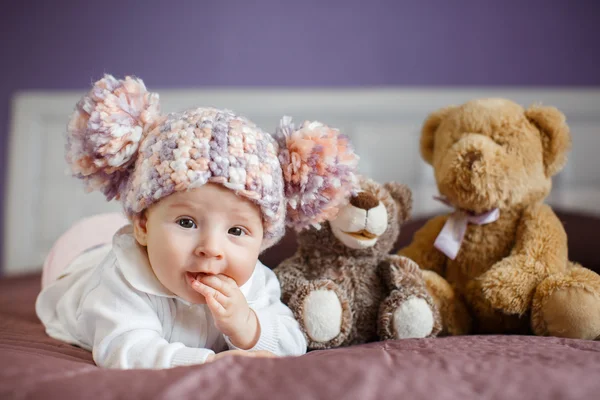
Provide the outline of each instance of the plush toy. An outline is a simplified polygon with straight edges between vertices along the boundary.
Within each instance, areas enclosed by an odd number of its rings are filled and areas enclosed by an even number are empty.
[[[489,333],[525,333],[597,340],[600,335],[600,276],[568,260],[567,235],[555,212],[543,202],[551,189],[551,178],[563,168],[571,142],[565,116],[555,107],[533,106],[527,109],[507,99],[479,99],[454,107],[447,107],[431,114],[425,121],[421,134],[421,155],[433,168],[441,200],[455,209],[453,214],[432,218],[414,235],[412,243],[398,253],[413,260],[422,268],[428,289],[440,310],[443,326],[442,334]]]
[[[361,177],[359,190],[332,220],[326,222],[317,228],[313,227],[298,232],[298,249],[295,255],[281,263],[275,270],[282,287],[282,299],[293,311],[307,338],[309,349],[322,349],[387,339],[434,336],[442,329],[439,313],[427,291],[418,265],[407,258],[389,254],[398,236],[400,224],[409,217],[412,205],[411,191],[404,185],[393,183],[380,184]]]

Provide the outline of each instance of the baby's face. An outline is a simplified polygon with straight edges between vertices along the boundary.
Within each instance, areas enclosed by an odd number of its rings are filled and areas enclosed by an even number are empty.
[[[134,220],[135,236],[139,243],[147,248],[150,263],[156,276],[163,285],[176,295],[192,303],[206,303],[204,297],[191,288],[191,278],[201,274],[217,275],[222,274],[234,279],[239,287],[247,282],[254,270],[260,250],[263,236],[263,226],[259,208],[249,201],[238,196],[232,191],[217,184],[206,184],[198,188],[173,194],[157,202],[146,211],[143,216]]]

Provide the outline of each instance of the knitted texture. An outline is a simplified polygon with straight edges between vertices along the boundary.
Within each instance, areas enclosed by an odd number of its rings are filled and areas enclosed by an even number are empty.
[[[68,126],[67,159],[75,176],[84,180],[88,190],[99,190],[109,199],[121,200],[127,216],[131,218],[161,199],[175,192],[197,188],[209,182],[220,184],[260,206],[264,228],[263,249],[269,247],[283,236],[286,223],[299,231],[310,226],[319,227],[321,222],[332,217],[347,200],[357,184],[355,175],[358,159],[345,135],[318,122],[305,122],[297,130],[289,117],[284,117],[274,137],[265,132],[249,120],[230,111],[213,108],[197,108],[163,116],[159,114],[158,94],[148,92],[141,80],[129,77],[119,81],[108,74],[79,102]]]
[[[110,200],[114,198],[118,199],[128,178],[131,165],[135,159],[139,143],[145,130],[149,129],[156,121],[159,115],[158,95],[147,91],[142,80],[128,77],[124,80],[118,80],[110,75],[106,76],[97,82],[86,96],[79,101],[68,125],[66,161],[70,164],[74,176],[84,180],[88,191],[99,190]]]
[[[288,224],[299,231],[312,226],[319,228],[321,223],[335,217],[341,205],[347,202],[348,193],[355,192],[359,184],[353,171],[356,170],[358,159],[351,148],[348,138],[337,130],[328,127],[319,122],[312,122],[306,121],[296,130],[291,117],[283,117],[275,135],[281,149],[279,158],[283,169],[285,183],[285,196],[288,201]]]

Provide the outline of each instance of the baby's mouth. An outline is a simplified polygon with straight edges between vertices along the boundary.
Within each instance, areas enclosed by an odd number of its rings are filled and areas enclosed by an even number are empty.
[[[199,272],[193,272],[187,271],[186,273],[186,277],[188,281],[190,284],[197,280],[200,280],[202,277],[207,275],[207,274]]]

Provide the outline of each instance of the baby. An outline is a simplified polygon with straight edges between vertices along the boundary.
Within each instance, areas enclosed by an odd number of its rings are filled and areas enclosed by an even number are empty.
[[[104,221],[102,216],[83,221],[58,240],[45,263],[42,290],[36,302],[36,312],[51,337],[91,350],[97,365],[110,368],[164,368],[209,362],[231,355],[256,356],[288,356],[306,353],[306,341],[291,311],[280,300],[280,285],[274,273],[258,261],[259,254],[282,238],[286,224],[298,229],[317,225],[336,212],[355,189],[357,158],[344,135],[319,123],[305,123],[297,129],[285,116],[273,137],[248,120],[224,109],[198,108],[164,116],[159,113],[158,94],[147,92],[142,80],[129,77],[120,81],[107,74],[80,100],[68,126],[67,160],[75,176],[83,180],[89,190],[100,190],[109,200],[121,200],[128,219]],[[96,236],[111,226],[120,227],[109,239]]]

